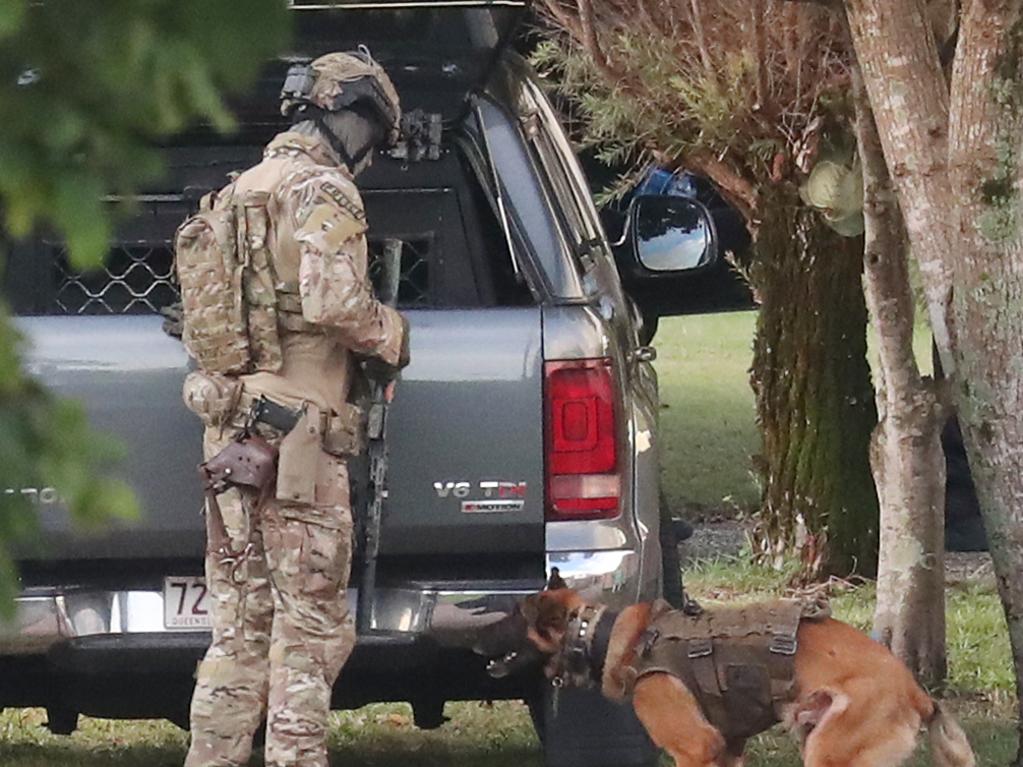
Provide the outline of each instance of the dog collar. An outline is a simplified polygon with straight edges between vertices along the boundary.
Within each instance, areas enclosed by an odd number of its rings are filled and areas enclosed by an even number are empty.
[[[601,683],[605,663],[612,629],[619,614],[602,605],[586,605],[571,617],[568,625],[565,644],[562,654],[561,671],[559,675],[563,681],[570,680],[578,684],[589,682]]]

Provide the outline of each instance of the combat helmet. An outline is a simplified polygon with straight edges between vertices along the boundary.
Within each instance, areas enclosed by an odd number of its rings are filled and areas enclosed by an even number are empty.
[[[390,78],[382,66],[376,62],[365,45],[355,51],[328,53],[307,64],[295,64],[289,68],[281,93],[281,114],[290,118],[296,111],[311,107],[330,112],[340,111],[358,104],[372,111],[387,131],[387,143],[392,146],[399,138],[401,114],[398,94]]]

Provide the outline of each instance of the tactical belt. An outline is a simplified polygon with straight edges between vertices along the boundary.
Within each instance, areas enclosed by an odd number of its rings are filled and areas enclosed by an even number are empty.
[[[324,450],[333,455],[346,458],[359,454],[363,448],[363,422],[362,410],[354,404],[344,403],[340,414],[330,410],[322,410],[310,403],[309,407],[293,408],[270,399],[264,395],[242,391],[230,422],[235,428],[248,429],[260,422],[278,431],[283,435],[290,434],[303,416],[318,413],[320,419],[313,425],[322,438]]]

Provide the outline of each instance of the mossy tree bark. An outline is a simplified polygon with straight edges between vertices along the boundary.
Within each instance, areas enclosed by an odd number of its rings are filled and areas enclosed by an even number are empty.
[[[866,308],[861,284],[863,243],[861,238],[843,238],[827,227],[816,213],[801,204],[793,187],[775,187],[765,205],[749,277],[761,301],[751,375],[763,445],[757,464],[762,483],[762,504],[753,536],[758,557],[775,565],[792,552],[800,557],[803,578],[875,572],[877,551],[878,509],[867,453],[877,417],[866,354]]]

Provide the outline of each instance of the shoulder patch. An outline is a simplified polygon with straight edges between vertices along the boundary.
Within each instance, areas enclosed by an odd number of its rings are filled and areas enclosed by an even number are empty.
[[[356,220],[361,221],[365,221],[365,213],[361,206],[352,201],[339,187],[330,182],[322,182],[320,185],[320,190]]]

